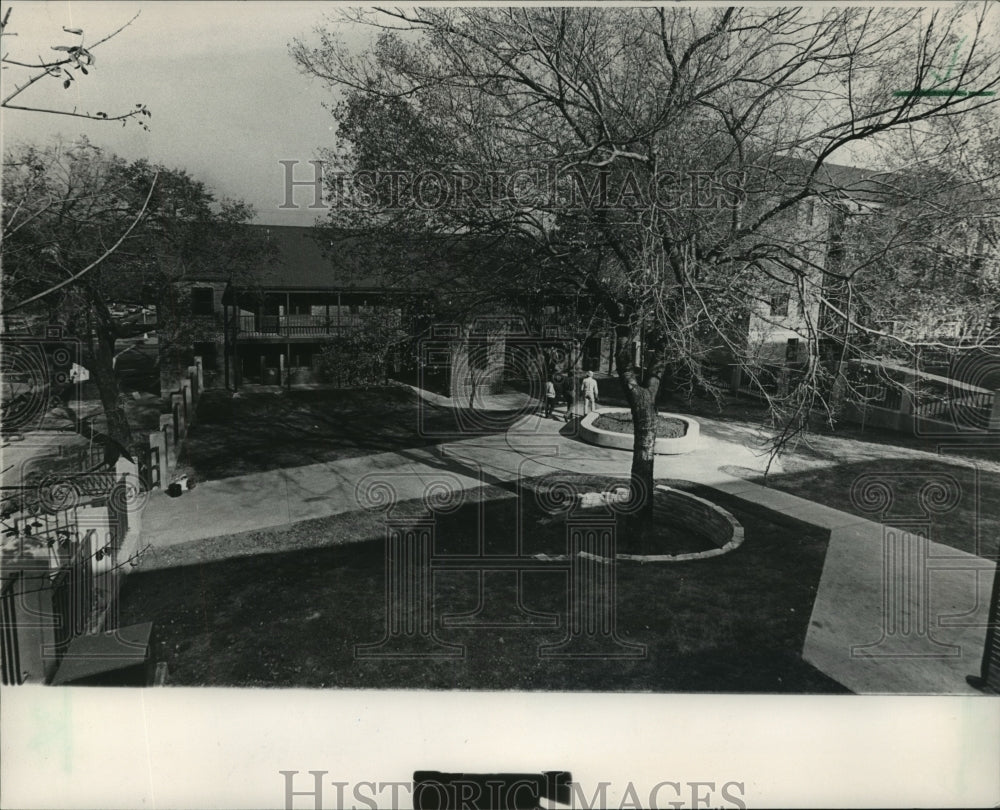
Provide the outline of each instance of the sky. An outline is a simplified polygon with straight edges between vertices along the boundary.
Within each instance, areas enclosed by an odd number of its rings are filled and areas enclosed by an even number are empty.
[[[310,41],[314,29],[337,14],[337,3],[299,0],[203,2],[176,0],[145,2],[82,0],[12,0],[9,28],[16,36],[4,36],[3,49],[7,57],[29,61],[53,55],[52,46],[78,44],[78,37],[64,32],[63,27],[82,28],[88,45],[139,15],[130,26],[95,50],[96,66],[66,91],[57,79],[39,81],[18,98],[20,104],[105,112],[112,115],[144,102],[152,112],[150,133],[131,123],[127,126],[24,111],[2,110],[0,133],[5,151],[21,142],[45,143],[55,138],[72,141],[81,135],[126,159],[145,158],[172,168],[183,168],[222,197],[239,198],[254,205],[258,223],[312,225],[319,212],[308,208],[314,192],[302,186],[293,192],[297,210],[282,209],[287,168],[278,161],[300,161],[293,170],[295,181],[310,180],[316,175],[307,161],[317,158],[319,148],[335,146],[336,122],[323,104],[335,98],[319,79],[301,74],[289,54],[288,45],[296,36]],[[867,145],[839,152],[836,161],[866,165],[872,160]],[[1,77],[4,95],[27,74],[7,65]],[[361,47],[369,33],[341,24],[343,34]]]
[[[19,96],[18,103],[116,114],[144,102],[152,113],[149,133],[132,123],[126,125],[4,109],[0,129],[5,151],[21,142],[41,143],[60,137],[69,141],[85,134],[93,143],[128,159],[146,158],[173,168],[181,168],[213,189],[217,197],[241,198],[255,206],[258,222],[269,224],[312,225],[318,212],[307,208],[313,192],[297,189],[295,199],[301,210],[283,210],[285,169],[279,160],[300,160],[294,179],[311,179],[314,170],[305,162],[316,157],[318,148],[335,144],[335,121],[322,103],[334,98],[320,80],[300,74],[287,49],[293,37],[306,37],[337,9],[330,2],[99,2],[87,0],[40,2],[12,1],[9,28],[17,37],[3,37],[6,56],[24,61],[52,55],[51,45],[77,45],[79,37],[63,32],[63,26],[83,29],[85,46],[114,30],[139,13],[133,24],[94,51],[94,69],[65,91],[58,79],[43,79]],[[28,74],[10,67],[1,76],[4,96]]]

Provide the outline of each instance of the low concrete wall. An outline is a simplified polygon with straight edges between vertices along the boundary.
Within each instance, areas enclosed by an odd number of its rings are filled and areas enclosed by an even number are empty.
[[[711,558],[725,554],[739,547],[744,542],[744,529],[737,519],[729,512],[716,504],[687,492],[662,485],[656,485],[654,496],[654,517],[657,524],[667,527],[678,526],[706,537],[718,547],[704,551],[675,554],[639,554],[618,553],[615,559],[642,562],[676,562]],[[601,556],[596,559],[610,561]]]
[[[943,420],[903,411],[886,408],[874,405],[849,402],[844,407],[841,416],[842,420],[860,424],[863,427],[881,428],[916,436],[967,435],[981,434],[985,437],[1000,430],[1000,424],[994,426],[962,424],[958,419]]]
[[[186,369],[186,378],[181,381],[180,388],[169,393],[170,413],[160,415],[159,431],[148,435],[147,462],[151,467],[155,462],[159,470],[154,483],[151,476],[150,487],[165,489],[174,470],[189,429],[195,420],[197,408],[204,386],[204,377],[202,358],[197,356],[193,365]]]
[[[590,414],[583,418],[580,424],[580,437],[589,443],[600,446],[632,451],[634,442],[633,435],[595,428],[594,424],[600,416],[617,413],[630,413],[629,408],[606,408]],[[689,417],[672,413],[660,412],[661,416],[673,418],[683,421],[687,429],[684,437],[672,438],[657,438],[654,448],[655,454],[672,455],[689,453],[697,447],[700,437],[700,428],[698,423]]]

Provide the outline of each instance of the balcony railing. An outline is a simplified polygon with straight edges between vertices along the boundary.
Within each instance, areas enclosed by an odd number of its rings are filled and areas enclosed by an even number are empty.
[[[930,420],[951,425],[957,430],[983,430],[994,431],[1000,429],[996,406],[996,392],[967,382],[884,362],[851,360],[845,375],[849,384],[848,399],[855,404],[864,407],[869,413],[874,409],[896,413],[922,420]]]
[[[365,325],[373,316],[364,314],[330,315],[330,317],[314,315],[292,315],[282,316],[266,315],[262,316],[242,315],[239,322],[240,335],[252,337],[275,336],[289,337],[308,336],[338,335]]]

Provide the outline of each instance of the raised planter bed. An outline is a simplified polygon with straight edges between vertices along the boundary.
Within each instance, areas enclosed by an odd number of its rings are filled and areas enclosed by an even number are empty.
[[[596,427],[595,423],[600,417],[615,414],[631,414],[628,408],[607,408],[589,414],[583,418],[580,424],[580,435],[583,440],[596,445],[632,451],[634,440],[633,434],[608,430]],[[700,429],[697,421],[689,417],[671,413],[660,412],[659,417],[673,419],[684,423],[686,429],[684,435],[674,438],[657,437],[653,451],[657,454],[672,455],[689,453],[697,447],[700,436]]]
[[[655,486],[653,507],[655,524],[659,530],[668,533],[676,531],[697,534],[715,547],[703,550],[679,553],[656,553],[636,554],[617,552],[615,560],[627,560],[645,563],[666,563],[705,559],[723,555],[741,546],[745,538],[743,526],[731,513],[714,503],[689,492],[660,484]],[[580,507],[585,509],[606,506],[613,510],[616,501],[627,496],[627,488],[622,486],[613,491],[580,494]],[[611,560],[599,555],[582,552],[586,556],[606,562]]]

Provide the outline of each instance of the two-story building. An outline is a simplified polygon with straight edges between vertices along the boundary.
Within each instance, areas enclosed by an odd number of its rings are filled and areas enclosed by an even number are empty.
[[[324,243],[314,228],[255,225],[245,227],[267,237],[274,250],[237,278],[209,270],[187,277],[160,306],[161,388],[170,391],[196,354],[202,357],[207,386],[213,385],[339,383],[324,377],[319,357],[340,339],[373,324],[397,324],[401,334],[415,338],[428,330],[452,297],[487,298],[508,276],[497,250],[474,239],[455,239],[439,246],[432,241],[371,248],[343,234]],[[837,343],[837,317],[822,303],[837,299],[838,291],[824,270],[838,263],[843,246],[839,236],[846,217],[876,210],[881,187],[870,171],[828,165],[815,180],[820,196],[807,198],[786,211],[776,225],[795,245],[805,269],[797,282],[761,290],[757,299],[748,301],[740,340],[745,358],[762,367],[797,367],[807,362],[817,334],[827,336],[818,342],[820,351]],[[537,332],[546,321],[561,322],[573,366],[607,373],[614,372],[613,337],[603,329],[586,327],[585,318],[572,319],[581,298],[573,291],[560,300],[534,301]],[[490,303],[485,312],[498,315],[525,314],[514,310],[500,312]]]
[[[497,303],[495,295],[511,272],[505,272],[503,250],[470,238],[382,245],[370,250],[347,235],[324,242],[311,227],[250,225],[247,232],[266,237],[271,251],[237,277],[206,270],[193,273],[170,289],[171,299],[160,303],[161,390],[173,390],[194,356],[201,356],[207,386],[342,384],[322,365],[321,355],[346,344],[345,337],[363,335],[366,329],[398,331],[399,347],[390,357],[393,370],[420,361],[414,345],[422,336],[432,338],[432,328],[453,319],[466,348],[489,344],[495,367],[518,365],[510,355],[527,334],[564,335],[569,361],[578,368],[611,371],[611,337],[568,326],[580,298],[574,293],[543,300],[532,296],[533,326],[520,328],[507,349],[503,330],[490,329],[479,335],[485,317],[525,316],[516,303],[506,307]],[[472,370],[478,355],[474,350],[469,361],[457,365]]]

